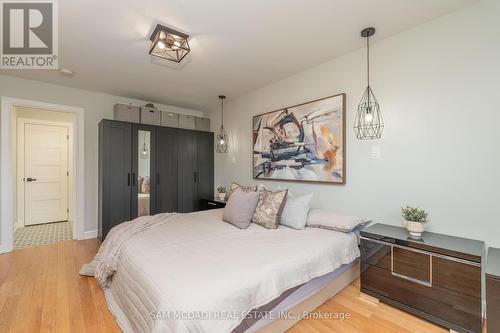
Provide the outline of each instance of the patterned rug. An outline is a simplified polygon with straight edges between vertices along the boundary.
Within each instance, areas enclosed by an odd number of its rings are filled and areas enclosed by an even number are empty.
[[[73,239],[71,223],[69,222],[57,222],[55,223],[51,223],[31,226],[23,227],[16,229],[14,233],[14,249],[48,244]]]

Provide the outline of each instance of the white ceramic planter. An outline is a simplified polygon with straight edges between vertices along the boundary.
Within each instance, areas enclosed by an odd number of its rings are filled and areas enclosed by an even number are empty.
[[[413,221],[408,221],[404,220],[404,224],[409,233],[412,238],[421,239],[422,235],[422,234],[425,230],[426,223],[415,222]]]
[[[224,200],[226,197],[226,193],[219,193],[218,195],[219,199]]]

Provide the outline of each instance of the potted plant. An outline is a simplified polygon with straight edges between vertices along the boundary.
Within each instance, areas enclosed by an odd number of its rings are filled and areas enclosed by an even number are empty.
[[[423,210],[422,209],[408,206],[401,208],[402,212],[402,216],[404,220],[404,224],[409,233],[412,238],[421,239],[422,233],[425,229],[427,222],[428,213]]]
[[[226,188],[224,186],[220,185],[217,187],[218,197],[222,200],[224,200],[226,197]]]

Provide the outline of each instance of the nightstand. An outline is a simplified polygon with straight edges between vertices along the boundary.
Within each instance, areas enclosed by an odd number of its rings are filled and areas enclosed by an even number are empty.
[[[486,266],[486,278],[487,324],[487,331],[491,333],[500,332],[500,316],[499,318],[500,310],[500,249],[494,248],[489,248]]]
[[[482,332],[483,318],[481,295],[481,270],[483,263],[484,242],[480,241],[429,232],[423,232],[421,240],[412,239],[405,228],[382,224],[375,224],[361,231],[361,293],[403,310],[457,332]]]
[[[217,197],[209,199],[204,198],[200,200],[200,210],[206,210],[223,208],[225,207],[227,202],[227,198],[225,199],[221,199]]]

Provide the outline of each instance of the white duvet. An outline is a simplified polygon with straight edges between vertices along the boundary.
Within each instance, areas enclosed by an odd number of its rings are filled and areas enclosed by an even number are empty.
[[[252,223],[248,229],[242,230],[222,221],[222,209],[201,212],[167,216],[168,220],[152,229],[137,234],[125,242],[118,257],[117,269],[105,291],[108,305],[125,332],[180,332],[218,333],[231,332],[243,319],[246,312],[269,302],[288,289],[330,272],[356,259],[360,255],[354,233],[345,233],[315,228],[296,230],[281,226],[275,230],[269,230]]]

